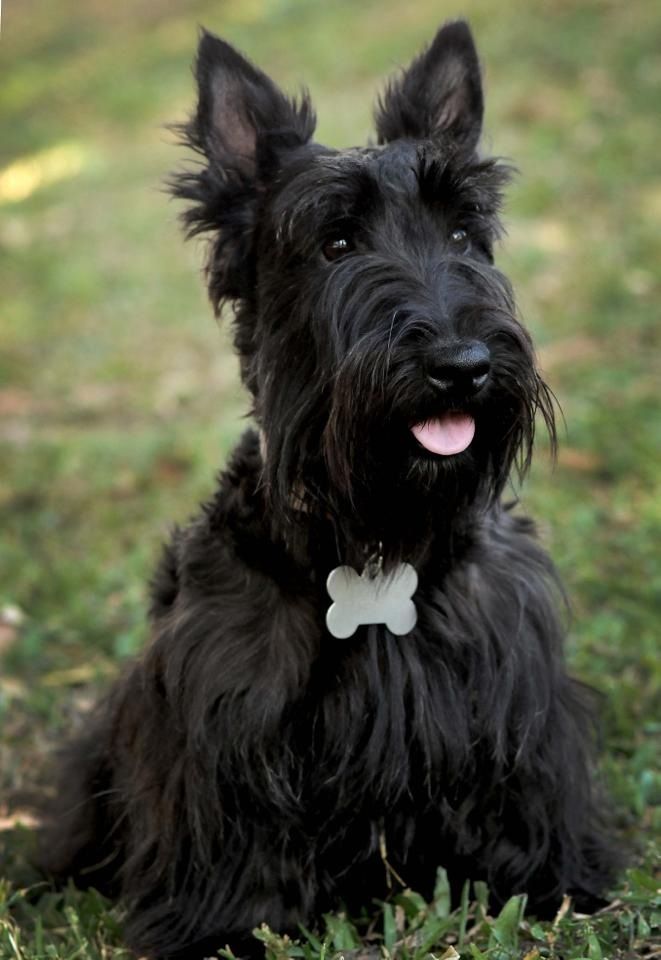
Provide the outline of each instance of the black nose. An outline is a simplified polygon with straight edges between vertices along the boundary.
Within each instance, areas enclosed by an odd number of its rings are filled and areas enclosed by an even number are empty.
[[[490,369],[490,351],[483,342],[472,340],[459,340],[452,343],[445,343],[430,350],[425,362],[428,379],[436,389],[449,393],[455,393],[470,396],[478,392],[488,381]]]

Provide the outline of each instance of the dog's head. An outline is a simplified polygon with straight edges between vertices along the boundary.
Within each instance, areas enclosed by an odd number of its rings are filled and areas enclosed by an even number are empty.
[[[224,41],[203,32],[197,57],[198,107],[184,131],[185,139],[204,158],[201,168],[174,177],[173,193],[193,203],[183,215],[190,234],[208,233],[210,242],[207,266],[210,297],[217,311],[226,300],[235,306],[235,340],[244,380],[254,399],[254,411],[265,437],[265,476],[275,509],[320,511],[340,523],[363,524],[366,536],[387,541],[394,514],[423,512],[432,501],[441,501],[445,510],[498,496],[514,463],[524,469],[530,460],[536,412],[540,409],[553,437],[553,412],[548,391],[536,370],[531,340],[516,318],[510,285],[493,264],[493,246],[500,232],[498,214],[509,167],[477,153],[484,109],[479,63],[468,25],[460,21],[443,25],[430,46],[389,84],[376,109],[377,144],[342,151],[313,143],[315,117],[306,93],[294,101]]]

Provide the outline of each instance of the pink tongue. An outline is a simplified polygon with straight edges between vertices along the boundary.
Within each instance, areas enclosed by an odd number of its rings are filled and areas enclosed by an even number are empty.
[[[471,416],[461,413],[446,413],[442,417],[433,419],[414,425],[411,429],[417,441],[426,449],[432,453],[446,456],[461,452],[467,448],[473,439],[475,431],[475,422]]]

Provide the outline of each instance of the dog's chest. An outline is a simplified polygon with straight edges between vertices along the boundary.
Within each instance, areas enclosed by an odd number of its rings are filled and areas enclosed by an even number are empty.
[[[471,700],[453,663],[444,661],[441,635],[429,635],[419,626],[405,636],[395,636],[382,624],[359,627],[352,638],[340,641],[329,636],[313,672],[304,708],[296,727],[299,746],[308,758],[313,791],[326,797],[328,804],[349,802],[360,808],[388,810],[403,797],[429,793],[469,744]]]

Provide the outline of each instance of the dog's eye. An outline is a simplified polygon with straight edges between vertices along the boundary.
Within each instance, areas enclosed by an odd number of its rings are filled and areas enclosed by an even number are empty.
[[[353,250],[353,244],[345,237],[338,237],[325,243],[322,249],[323,254],[326,259],[331,262],[338,259]]]
[[[465,229],[459,228],[453,231],[450,237],[450,245],[454,253],[466,253],[470,248],[470,239]]]

